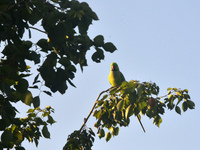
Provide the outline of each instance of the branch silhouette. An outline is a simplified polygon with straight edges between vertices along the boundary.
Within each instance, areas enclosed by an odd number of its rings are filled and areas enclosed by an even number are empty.
[[[86,119],[84,119],[84,122],[81,127],[79,131],[81,131],[85,125],[92,113],[100,97],[103,93],[107,92],[111,89],[114,87],[112,87],[108,89],[101,92],[98,96],[93,106]]]

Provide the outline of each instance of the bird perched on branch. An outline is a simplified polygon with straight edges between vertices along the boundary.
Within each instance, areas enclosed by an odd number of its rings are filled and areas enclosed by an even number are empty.
[[[111,62],[111,68],[110,73],[108,77],[109,81],[113,88],[115,86],[120,86],[125,79],[123,75],[120,71],[118,66],[117,63],[113,62],[112,64]],[[145,132],[145,130],[140,120],[139,114],[138,116],[137,114],[137,118],[144,132]]]

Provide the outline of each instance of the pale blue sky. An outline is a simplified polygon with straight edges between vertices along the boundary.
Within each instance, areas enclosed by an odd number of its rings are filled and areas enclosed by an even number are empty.
[[[116,61],[127,80],[135,80],[156,82],[160,87],[160,96],[165,95],[167,87],[187,88],[196,106],[195,110],[189,110],[181,115],[176,114],[174,110],[170,111],[167,110],[163,117],[163,122],[159,128],[153,125],[152,121],[145,116],[141,119],[146,130],[146,133],[143,132],[136,118],[132,117],[129,127],[121,128],[118,136],[113,138],[108,142],[103,139],[95,138],[93,150],[130,150],[134,149],[141,150],[180,150],[178,149],[187,150],[189,149],[196,150],[200,147],[200,129],[200,103],[199,101],[200,67],[200,1],[198,0],[139,0],[110,1],[104,0],[88,0],[87,2],[97,14],[100,20],[93,23],[89,30],[89,35],[93,38],[99,34],[104,35],[106,42],[110,41],[114,43],[118,50],[112,54],[105,52],[105,60],[98,64],[91,61],[91,54],[95,51],[91,50],[87,55],[89,67],[84,68],[84,72],[77,71],[74,83],[78,88],[69,87],[65,95],[55,94],[51,97],[41,94],[41,104],[43,108],[47,105],[51,105],[55,110],[54,119],[58,122],[48,129],[51,131],[51,140],[42,138],[37,149],[34,144],[27,143],[22,144],[29,150],[42,150],[47,149],[56,150],[60,150],[66,142],[67,136],[75,130],[79,130],[83,122],[83,118],[87,116],[97,97],[100,92],[110,87],[108,80],[108,76],[111,62]],[[34,41],[44,35],[36,31],[32,34]],[[95,120],[92,116],[87,124],[88,127],[93,127]]]

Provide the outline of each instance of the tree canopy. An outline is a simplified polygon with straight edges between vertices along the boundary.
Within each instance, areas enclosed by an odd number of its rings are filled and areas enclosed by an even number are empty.
[[[56,92],[64,94],[68,88],[69,85],[75,87],[73,83],[77,69],[83,70],[87,63],[86,57],[88,50],[94,51],[91,58],[95,63],[100,63],[105,57],[104,53],[107,52],[113,53],[117,48],[110,42],[105,42],[103,35],[97,35],[93,40],[89,37],[87,32],[93,21],[97,21],[98,17],[86,2],[79,2],[75,0],[0,0],[0,43],[2,47],[0,65],[0,128],[1,134],[0,149],[13,147],[17,150],[24,150],[21,144],[25,139],[38,145],[40,137],[50,138],[50,133],[47,126],[56,123],[51,114],[55,111],[50,105],[40,109],[40,91],[50,96]],[[118,135],[120,126],[128,126],[131,116],[142,114],[152,118],[155,125],[159,126],[162,121],[161,115],[164,115],[164,108],[173,109],[179,114],[181,114],[180,103],[182,106],[182,110],[194,109],[195,104],[191,101],[187,89],[169,88],[167,94],[163,96],[158,96],[159,92],[159,88],[155,83],[132,81],[124,82],[120,87],[116,87],[103,91],[96,100],[93,108],[81,128],[75,131],[69,136],[66,144],[63,149],[91,149],[94,141],[95,134],[91,128],[87,129],[83,127],[92,112],[97,121],[94,125],[98,130],[98,134],[100,138],[105,137],[106,141],[110,140],[112,136]],[[21,101],[26,105],[30,106],[27,117],[23,118],[17,117],[18,110],[13,104]],[[41,38],[35,43],[31,40],[32,32],[41,32],[47,35],[47,39]],[[37,74],[30,74],[32,67],[29,62],[33,62],[37,69]],[[29,32],[29,40],[23,40],[25,31]],[[34,96],[31,89],[37,89],[39,94]],[[31,84],[28,79],[30,76],[34,76],[34,80]],[[41,86],[45,86],[49,90],[41,90]],[[36,23],[41,23],[41,28],[37,28]],[[105,135],[105,129],[109,130]],[[100,96],[106,92],[101,99]],[[163,103],[160,99],[164,99]]]

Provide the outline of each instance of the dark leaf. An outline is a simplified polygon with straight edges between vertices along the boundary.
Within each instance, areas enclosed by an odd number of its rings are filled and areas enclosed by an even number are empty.
[[[48,119],[47,122],[51,124],[51,125],[56,122],[52,117],[53,116],[48,115]]]
[[[52,96],[52,93],[48,91],[41,91],[43,92],[50,96]]]
[[[112,136],[110,132],[107,132],[106,136],[105,137],[107,143],[111,138],[111,136]]]
[[[14,150],[25,150],[25,148],[20,146],[18,146],[14,148],[16,149]]]
[[[40,54],[35,53],[37,52],[32,51],[31,54],[31,56],[35,64],[41,63],[40,62]]]
[[[40,106],[40,100],[39,96],[37,96],[33,98],[33,104],[34,108],[36,108]]]
[[[98,47],[105,45],[104,44],[104,37],[101,35],[99,35],[95,37],[94,40],[94,45]]]
[[[30,106],[33,100],[32,93],[29,91],[25,92],[27,93],[22,93],[22,99],[21,99],[24,104],[25,102],[25,104]]]
[[[188,99],[187,104],[190,109],[194,109],[195,107],[195,103],[193,101],[189,100]]]
[[[175,109],[176,112],[181,115],[181,110],[179,106],[176,106]]]
[[[110,42],[108,42],[104,44],[103,47],[105,50],[106,51],[113,53],[116,49],[117,51],[117,48]]]
[[[10,130],[6,130],[2,133],[1,138],[1,140],[2,144],[9,147],[11,142],[13,141],[13,135],[11,131]]]
[[[182,104],[182,109],[184,112],[187,111],[188,108],[187,101],[184,101]]]
[[[17,85],[15,86],[17,90],[23,93],[27,92],[27,91],[29,84],[27,80],[26,79],[22,79],[20,80],[19,80]]]
[[[39,73],[34,79],[33,84],[37,83],[38,81]]]
[[[50,134],[46,125],[44,125],[42,129],[42,133],[45,138],[50,138]]]
[[[76,88],[76,87],[69,79],[67,80],[70,84],[71,85]]]

